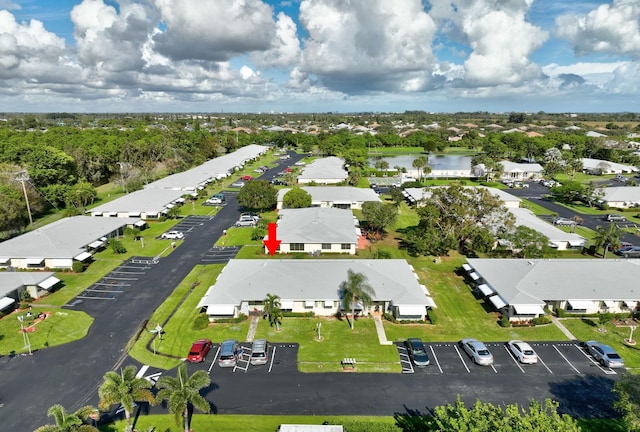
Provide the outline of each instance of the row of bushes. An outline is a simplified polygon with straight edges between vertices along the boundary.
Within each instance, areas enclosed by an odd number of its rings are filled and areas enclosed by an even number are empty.
[[[510,321],[508,316],[506,314],[502,314],[499,323],[501,327],[526,327],[542,325],[550,324],[552,321],[549,316],[543,315],[539,317],[527,320]]]
[[[598,318],[605,316],[610,320],[616,318],[621,319],[628,318],[632,316],[632,311],[621,313],[592,313],[592,314],[568,312],[563,309],[556,308],[554,311],[559,318],[570,317]]]
[[[438,320],[436,311],[433,309],[429,309],[427,312],[427,320],[423,321],[411,320],[398,320],[395,316],[390,313],[384,313],[383,316],[384,319],[390,322],[398,324],[412,324],[421,323],[428,322],[432,324],[436,324]]]

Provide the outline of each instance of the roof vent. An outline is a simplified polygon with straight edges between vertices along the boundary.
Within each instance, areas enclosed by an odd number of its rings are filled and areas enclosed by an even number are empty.
[[[534,265],[534,262],[532,261],[528,261],[529,266],[530,265]]]

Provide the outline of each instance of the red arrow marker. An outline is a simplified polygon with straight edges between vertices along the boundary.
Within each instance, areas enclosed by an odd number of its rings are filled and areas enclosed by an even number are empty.
[[[268,234],[267,239],[263,241],[268,250],[270,255],[274,255],[282,240],[277,240],[276,232],[277,224],[275,223],[268,223]]]

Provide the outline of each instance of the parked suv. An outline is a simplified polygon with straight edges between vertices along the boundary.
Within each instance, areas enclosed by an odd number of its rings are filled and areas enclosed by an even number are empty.
[[[251,365],[263,365],[267,363],[269,359],[268,354],[269,345],[266,339],[258,339],[253,341],[250,361]]]
[[[250,226],[254,227],[257,223],[257,219],[251,216],[241,216],[235,224],[236,227],[241,227]]]
[[[239,346],[237,340],[226,340],[222,342],[220,350],[220,356],[218,361],[219,367],[235,367],[239,354]]]
[[[611,222],[626,222],[627,219],[624,216],[615,214],[607,214],[606,216],[605,214],[604,220]]]

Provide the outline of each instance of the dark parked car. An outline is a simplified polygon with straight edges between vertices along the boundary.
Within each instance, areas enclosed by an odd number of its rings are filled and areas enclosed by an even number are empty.
[[[271,184],[276,185],[286,185],[286,182],[278,178],[275,178],[271,180]]]
[[[629,246],[631,247],[626,247],[619,250],[615,252],[617,254],[625,258],[640,258],[640,246]]]
[[[407,350],[410,358],[415,366],[422,367],[429,365],[430,361],[423,343],[420,338],[408,338],[404,343]]]
[[[187,361],[196,363],[203,362],[207,354],[210,350],[212,345],[211,341],[207,339],[201,339],[193,343],[187,357]]]

